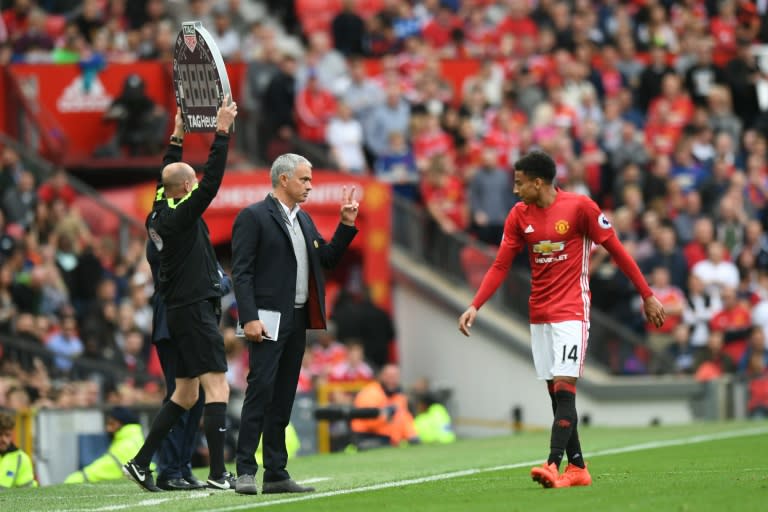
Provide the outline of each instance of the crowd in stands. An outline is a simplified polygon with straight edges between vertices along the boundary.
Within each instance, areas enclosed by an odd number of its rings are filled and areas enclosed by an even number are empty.
[[[78,62],[85,66],[144,59],[169,59],[179,20],[199,19],[210,29],[226,60],[247,62],[242,103],[254,135],[248,147],[262,163],[287,150],[305,154],[318,166],[393,182],[396,195],[421,203],[443,233],[467,232],[490,245],[499,243],[506,214],[513,201],[510,165],[530,148],[541,148],[556,158],[558,187],[589,195],[601,205],[668,310],[669,321],[659,330],[639,322],[641,308],[630,284],[597,247],[590,267],[594,305],[645,337],[647,344],[627,358],[626,373],[694,374],[703,379],[725,373],[741,373],[766,387],[768,308],[768,75],[762,43],[768,42],[766,3],[741,0],[706,1],[686,0],[460,0],[304,1],[267,3],[287,26],[274,25],[271,17],[249,18],[258,2],[87,0],[83,3],[16,0],[2,14],[0,62]],[[126,300],[134,317],[146,308],[147,285],[133,284],[142,266],[139,240],[133,249],[118,255],[106,240],[90,240],[71,212],[55,204],[41,210],[23,170],[16,169],[4,212],[6,225],[32,226],[6,250],[2,284],[7,305],[30,297],[11,293],[27,265],[15,242],[24,238],[26,252],[40,256],[21,289],[40,282],[50,315],[66,291],[78,322],[93,316],[117,319]],[[457,88],[443,72],[444,59],[475,59],[479,67]],[[80,259],[110,274],[107,285],[92,276],[82,282],[70,276]],[[37,320],[6,313],[32,337],[45,336]],[[122,355],[128,324],[115,328],[113,354]],[[86,324],[78,324],[84,353],[91,353]],[[61,232],[53,244],[40,241],[41,235]],[[304,45],[297,48],[291,30],[300,31]],[[32,376],[36,366],[21,367]]]

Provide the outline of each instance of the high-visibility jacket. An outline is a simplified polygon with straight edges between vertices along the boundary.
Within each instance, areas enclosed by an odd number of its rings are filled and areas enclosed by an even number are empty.
[[[377,418],[367,419],[351,419],[350,426],[353,432],[378,435],[388,437],[392,445],[398,445],[404,441],[417,439],[417,433],[414,426],[414,419],[408,409],[407,397],[402,393],[398,392],[388,396],[379,382],[375,381],[367,385],[359,391],[354,400],[354,408],[379,408],[383,411]],[[394,407],[394,412],[389,418],[385,410],[390,407]]]
[[[65,479],[64,483],[78,483],[116,480],[123,479],[122,466],[135,455],[144,443],[144,438],[141,425],[137,424],[126,424],[116,431],[113,439],[107,452],[82,469],[71,474]]]
[[[296,456],[301,446],[299,437],[295,429],[291,423],[289,423],[285,431],[285,442],[288,458],[290,459]],[[263,465],[263,434],[260,441],[255,455],[256,461],[259,465]]]
[[[24,452],[12,445],[6,453],[0,455],[0,488],[38,487],[38,483],[35,479],[33,467],[30,457]]]
[[[442,404],[434,403],[426,410],[418,414],[414,419],[415,427],[420,439],[424,443],[451,443],[456,440],[456,436],[452,428],[452,422],[449,414],[447,410]]]

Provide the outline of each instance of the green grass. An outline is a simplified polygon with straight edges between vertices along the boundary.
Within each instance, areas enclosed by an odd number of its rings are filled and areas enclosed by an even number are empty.
[[[136,510],[171,512],[226,511],[266,508],[284,511],[356,512],[361,511],[464,511],[579,511],[584,512],[621,511],[768,511],[768,422],[758,423],[707,423],[684,426],[637,428],[588,428],[580,432],[594,482],[592,487],[544,490],[529,479],[529,467],[544,460],[549,442],[547,431],[502,437],[462,441],[449,446],[422,446],[374,451],[366,453],[303,457],[291,462],[288,469],[297,481],[316,480],[317,492],[309,495],[243,497],[232,492],[144,493],[127,480],[110,483],[14,490],[0,493],[0,511],[89,511]]]

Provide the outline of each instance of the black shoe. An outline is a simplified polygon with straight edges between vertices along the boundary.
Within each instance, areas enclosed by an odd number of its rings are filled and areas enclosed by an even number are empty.
[[[201,489],[207,487],[207,483],[197,478],[193,475],[192,475],[182,477],[188,483],[189,483],[192,489]]]
[[[136,464],[132,458],[122,468],[123,472],[129,479],[133,481],[143,489],[150,492],[163,492],[160,488],[155,485],[151,470],[147,467],[142,467]]]
[[[235,489],[236,482],[236,478],[229,472],[225,472],[221,477],[217,479],[213,479],[209,477],[207,481],[207,488],[219,490],[226,490]]]
[[[288,479],[276,482],[263,482],[262,494],[291,493],[303,493],[316,491],[314,487],[302,486],[291,479]]]
[[[186,480],[183,478],[174,478],[172,479],[158,479],[156,484],[160,489],[168,491],[182,491],[191,490],[199,488],[192,485]]]

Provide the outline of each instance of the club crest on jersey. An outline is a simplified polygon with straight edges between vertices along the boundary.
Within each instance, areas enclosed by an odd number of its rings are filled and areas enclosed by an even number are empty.
[[[565,242],[553,242],[549,240],[545,240],[535,244],[532,247],[532,251],[536,254],[546,255],[550,255],[556,252],[560,252],[564,250],[565,246]]]
[[[569,223],[565,220],[560,220],[555,223],[555,231],[560,235],[564,235],[569,229]]]

